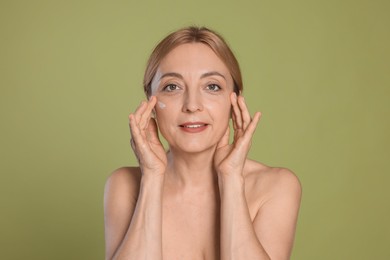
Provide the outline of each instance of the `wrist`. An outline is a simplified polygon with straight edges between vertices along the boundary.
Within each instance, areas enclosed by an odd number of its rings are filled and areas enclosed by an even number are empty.
[[[164,175],[165,171],[164,169],[160,170],[150,169],[142,167],[141,168],[142,177],[154,179],[154,178],[159,179],[164,179]]]
[[[155,186],[156,185],[160,185],[162,186],[164,182],[164,174],[160,174],[153,172],[142,172],[141,185],[151,185]]]
[[[226,172],[218,171],[217,174],[219,180],[223,182],[230,183],[243,183],[244,181],[244,177],[242,173],[242,171],[232,171]]]
[[[240,174],[241,175],[235,174],[228,175],[226,174],[219,174],[218,176],[218,180],[219,188],[222,196],[222,192],[228,192],[232,191],[235,193],[244,191],[244,183],[245,185],[244,177]]]

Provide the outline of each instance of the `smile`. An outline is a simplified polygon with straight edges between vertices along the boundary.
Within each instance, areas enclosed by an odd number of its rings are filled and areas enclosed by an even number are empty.
[[[180,128],[186,132],[193,133],[195,133],[200,132],[206,129],[208,125],[208,124],[201,122],[187,122],[189,123],[185,123],[178,126],[182,127]]]
[[[198,124],[196,125],[186,125],[181,127],[192,128],[198,128],[206,125],[202,124]]]

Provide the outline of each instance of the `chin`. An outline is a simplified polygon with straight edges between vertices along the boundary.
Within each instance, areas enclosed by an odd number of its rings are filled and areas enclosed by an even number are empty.
[[[170,145],[170,149],[172,150],[172,149],[179,152],[188,153],[194,153],[194,154],[211,151],[215,149],[216,145],[211,145],[204,142],[201,143],[197,142],[198,143],[188,142],[190,143],[182,144]]]

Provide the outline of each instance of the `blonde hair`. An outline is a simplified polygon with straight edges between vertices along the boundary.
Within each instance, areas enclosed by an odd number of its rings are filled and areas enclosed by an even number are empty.
[[[221,35],[205,27],[196,27],[192,26],[190,27],[182,28],[170,34],[166,37],[156,46],[148,60],[143,81],[144,91],[147,97],[151,97],[151,84],[160,63],[165,56],[177,46],[188,43],[201,43],[206,45],[211,48],[227,67],[233,79],[234,85],[234,91],[239,95],[243,88],[242,78],[239,65],[233,53]]]

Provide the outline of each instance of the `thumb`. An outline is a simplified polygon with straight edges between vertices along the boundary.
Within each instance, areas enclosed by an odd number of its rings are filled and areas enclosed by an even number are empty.
[[[217,149],[228,145],[229,144],[230,130],[230,126],[228,125],[224,134],[220,140],[217,145]]]

